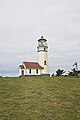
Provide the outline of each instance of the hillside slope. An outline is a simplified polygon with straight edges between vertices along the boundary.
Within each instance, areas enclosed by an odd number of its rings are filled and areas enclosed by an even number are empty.
[[[26,77],[22,78],[0,78],[0,120],[80,120],[80,78],[70,77],[72,78],[66,77]]]

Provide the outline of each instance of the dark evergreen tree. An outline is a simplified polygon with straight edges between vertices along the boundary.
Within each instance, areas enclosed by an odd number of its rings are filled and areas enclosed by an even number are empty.
[[[59,68],[56,72],[56,76],[62,76],[63,74],[64,72],[65,74],[65,71],[60,69]]]

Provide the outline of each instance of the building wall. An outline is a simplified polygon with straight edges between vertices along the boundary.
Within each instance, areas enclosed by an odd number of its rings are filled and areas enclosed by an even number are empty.
[[[24,70],[26,71],[26,75],[41,75],[41,71],[42,70],[38,69],[38,74],[36,73],[36,69],[31,69],[31,73],[29,73],[29,69]]]
[[[42,74],[49,74],[48,65],[48,52],[44,51],[40,51],[39,53],[38,51],[38,63],[43,67],[45,68],[42,70],[41,71]],[[44,61],[46,61],[46,65],[44,65]]]
[[[19,76],[22,76],[22,71],[23,71],[25,75],[25,69],[23,69],[19,68]]]
[[[38,73],[36,73],[36,69],[31,69],[31,73],[29,73],[29,69],[21,69],[20,67],[19,72],[19,76],[22,76],[22,71],[24,71],[24,76],[27,75],[41,75],[41,69],[38,69]]]
[[[19,68],[19,76],[23,75],[21,73],[21,68]]]

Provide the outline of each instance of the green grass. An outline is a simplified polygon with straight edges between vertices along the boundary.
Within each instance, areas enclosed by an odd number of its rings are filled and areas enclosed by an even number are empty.
[[[80,78],[72,77],[26,77],[22,78],[0,78],[0,120],[80,120]]]

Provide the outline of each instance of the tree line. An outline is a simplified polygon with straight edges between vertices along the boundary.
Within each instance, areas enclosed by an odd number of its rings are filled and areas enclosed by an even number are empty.
[[[66,76],[79,76],[80,78],[80,70],[78,70],[78,65],[76,61],[73,65],[73,67],[70,72],[69,70],[67,74],[66,75],[66,71],[61,69],[58,69],[56,72],[56,76],[64,76],[62,75]],[[54,76],[54,73],[51,75]],[[65,75],[64,74],[65,72]]]

